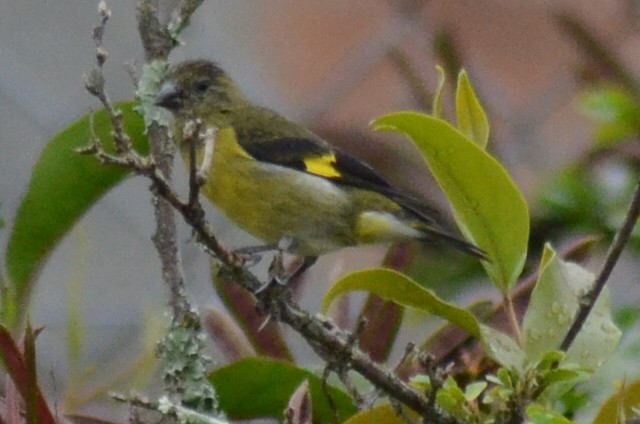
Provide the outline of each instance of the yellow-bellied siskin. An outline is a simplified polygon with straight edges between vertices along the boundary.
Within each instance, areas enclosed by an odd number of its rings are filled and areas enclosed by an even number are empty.
[[[174,138],[188,164],[188,149],[183,132],[186,124],[199,118],[204,126],[216,129],[210,171],[202,191],[224,214],[248,232],[269,244],[277,244],[286,238],[290,252],[310,258],[341,248],[354,245],[391,242],[409,239],[442,241],[458,249],[481,258],[486,258],[481,250],[451,234],[441,222],[437,212],[420,201],[396,188],[366,163],[332,145],[312,132],[269,109],[252,104],[239,90],[227,74],[214,63],[203,60],[181,62],[169,71],[156,97],[156,104],[170,110],[175,118],[173,129]],[[199,146],[198,156],[201,161],[204,148]]]

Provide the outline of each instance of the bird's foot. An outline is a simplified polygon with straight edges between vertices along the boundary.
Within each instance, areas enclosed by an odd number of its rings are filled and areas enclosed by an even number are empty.
[[[272,251],[278,249],[277,245],[270,244],[272,245],[267,245],[251,246],[240,248],[233,251],[234,254],[238,256],[242,259],[244,265],[248,267],[252,267],[258,264],[262,259],[262,253]]]

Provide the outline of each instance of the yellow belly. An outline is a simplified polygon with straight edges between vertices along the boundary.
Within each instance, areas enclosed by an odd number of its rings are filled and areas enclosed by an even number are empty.
[[[268,244],[276,244],[286,237],[293,243],[290,250],[294,253],[306,256],[315,256],[344,247],[368,243],[382,243],[410,238],[420,238],[423,234],[415,225],[415,220],[407,220],[398,204],[378,193],[356,188],[342,187],[324,178],[283,166],[260,162],[251,157],[237,142],[234,131],[228,128],[217,131],[210,172],[206,183],[202,188],[202,193],[210,200],[231,220],[246,231]],[[198,149],[197,162],[201,163],[204,149]],[[183,156],[188,164],[188,148],[182,147]]]
[[[349,197],[343,189],[322,178],[280,166],[258,162],[247,154],[236,142],[232,130],[220,131],[216,138],[212,165],[208,180],[201,190],[227,217],[245,230],[268,244],[276,244],[285,236],[293,240],[292,251],[304,255],[317,255],[343,247],[356,244],[353,234],[353,214]],[[199,162],[203,155],[200,151]]]

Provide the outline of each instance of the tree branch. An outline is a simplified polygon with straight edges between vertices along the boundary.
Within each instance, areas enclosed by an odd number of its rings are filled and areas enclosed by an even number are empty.
[[[596,279],[592,288],[581,300],[578,312],[560,347],[561,351],[567,351],[580,331],[589,314],[593,308],[622,252],[640,215],[640,182],[637,187],[623,224],[615,236],[606,257],[602,267]]]

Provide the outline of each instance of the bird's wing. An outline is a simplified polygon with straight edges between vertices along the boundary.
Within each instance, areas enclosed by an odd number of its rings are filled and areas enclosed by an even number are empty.
[[[339,184],[365,189],[380,193],[390,198],[425,221],[431,223],[439,220],[439,212],[420,201],[396,189],[382,176],[370,166],[356,157],[316,139],[304,137],[280,137],[264,142],[254,142],[242,145],[246,151],[257,160],[291,168],[328,179]]]

